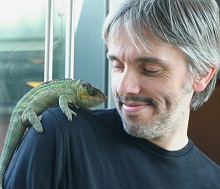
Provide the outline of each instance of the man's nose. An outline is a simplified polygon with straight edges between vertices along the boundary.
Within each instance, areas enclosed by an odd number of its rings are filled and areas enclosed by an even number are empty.
[[[117,91],[120,96],[127,96],[136,95],[140,93],[141,89],[141,83],[140,79],[137,74],[136,74],[132,72],[124,71],[121,76],[119,80],[119,83],[117,87]]]

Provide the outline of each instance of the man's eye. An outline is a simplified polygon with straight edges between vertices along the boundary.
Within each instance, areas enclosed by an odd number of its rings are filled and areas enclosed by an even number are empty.
[[[159,74],[162,70],[163,69],[159,66],[151,64],[147,64],[143,69],[144,74],[151,76],[155,76]]]
[[[159,74],[161,71],[162,70],[145,70],[144,68],[144,74],[151,76],[155,76]]]
[[[124,69],[124,64],[118,61],[112,61],[112,71],[115,72],[122,72]]]
[[[124,69],[124,67],[117,66],[113,66],[112,69],[113,71],[118,72],[122,72]]]

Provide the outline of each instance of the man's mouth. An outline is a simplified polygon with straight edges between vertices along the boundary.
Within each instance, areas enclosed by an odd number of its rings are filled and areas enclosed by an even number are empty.
[[[157,107],[157,103],[151,98],[145,97],[138,97],[134,96],[128,97],[119,96],[118,98],[119,106],[122,110],[128,113],[132,113],[137,112],[145,108],[147,108],[151,106],[153,106]]]
[[[151,104],[147,104],[132,102],[125,102],[123,103],[122,104],[123,111],[128,112],[128,113],[131,112],[137,112],[145,108]]]

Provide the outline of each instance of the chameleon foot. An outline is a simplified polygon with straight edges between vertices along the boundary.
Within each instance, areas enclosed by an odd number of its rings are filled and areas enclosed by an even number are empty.
[[[68,109],[64,112],[63,112],[66,116],[68,120],[68,121],[72,121],[72,116],[76,116],[77,114],[73,111],[69,109],[68,111]]]

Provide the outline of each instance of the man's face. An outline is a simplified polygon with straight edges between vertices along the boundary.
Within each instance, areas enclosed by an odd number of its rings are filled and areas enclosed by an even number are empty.
[[[161,139],[171,137],[181,129],[182,127],[187,128],[190,108],[190,102],[193,94],[192,85],[192,79],[187,68],[187,62],[186,55],[172,45],[164,42],[158,42],[155,38],[150,35],[147,36],[150,42],[150,46],[145,49],[138,43],[137,44],[139,51],[137,49],[131,42],[129,37],[122,31],[118,41],[111,39],[108,44],[108,57],[112,62],[112,90],[118,111],[121,116],[125,130],[130,134],[137,137],[148,139]]]

